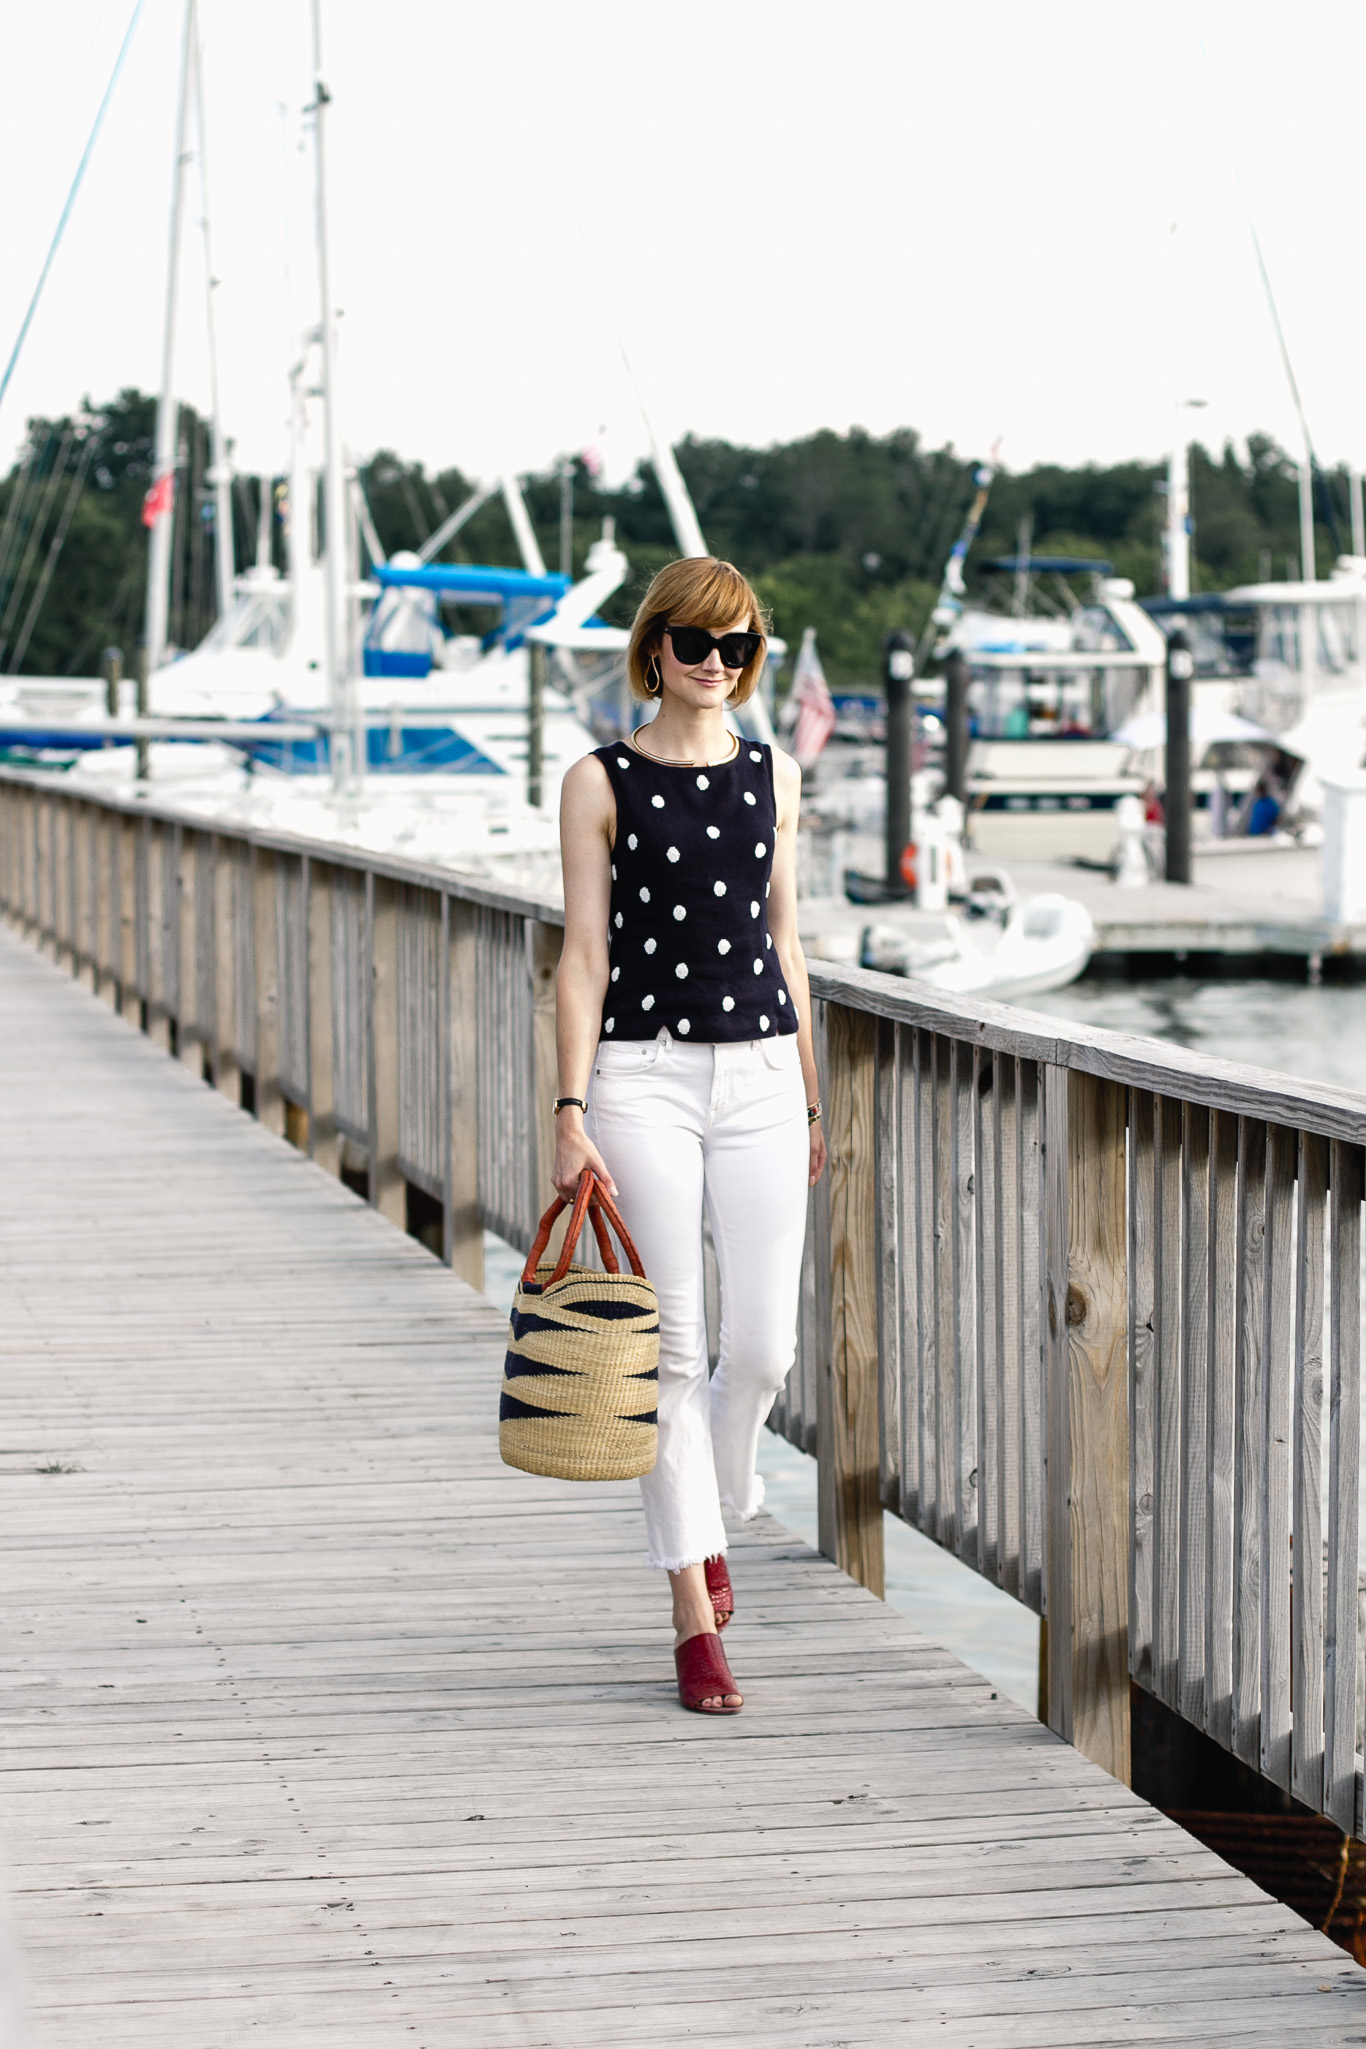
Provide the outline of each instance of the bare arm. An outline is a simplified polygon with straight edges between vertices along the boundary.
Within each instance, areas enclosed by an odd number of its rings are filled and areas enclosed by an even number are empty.
[[[798,932],[796,876],[796,849],[802,773],[794,759],[774,749],[773,761],[778,823],[768,911],[769,926],[787,986],[797,1009],[799,1024],[798,1045],[807,1102],[812,1105],[818,1100],[819,1084],[815,1060],[808,975]],[[815,1185],[826,1163],[826,1144],[820,1123],[811,1124],[809,1183]]]
[[[561,787],[560,831],[565,907],[565,935],[556,981],[557,1094],[586,1098],[609,975],[608,940],[611,881],[611,847],[615,824],[615,802],[607,775],[598,759],[588,755],[568,770]],[[617,1189],[601,1157],[585,1133],[583,1112],[569,1106],[556,1116],[556,1152],[552,1178],[558,1193],[571,1200],[584,1167],[593,1169],[614,1197]]]

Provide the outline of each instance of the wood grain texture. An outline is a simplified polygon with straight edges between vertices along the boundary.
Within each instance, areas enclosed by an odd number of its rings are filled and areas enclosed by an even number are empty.
[[[323,2044],[651,2048],[663,2038],[786,2049],[903,2044],[925,2026],[953,2049],[1180,2042],[1344,2045],[1359,2032],[1363,1974],[1344,1956],[763,1516],[734,1533],[731,1559],[741,1607],[726,1644],[748,1698],[742,1717],[715,1725],[681,1712],[672,1689],[667,1603],[645,1570],[635,1489],[541,1483],[499,1466],[495,1430],[503,1322],[440,1263],[5,934],[0,939],[0,1217],[9,1284],[0,1336],[0,1537],[11,1635],[0,1803],[11,1893],[43,2049],[323,2049]]]
[[[1362,1738],[1358,1729],[1359,1607],[1355,1549],[1360,1525],[1361,1277],[1362,1242],[1363,1158],[1360,1148],[1335,1144],[1331,1149],[1329,1244],[1331,1301],[1329,1380],[1328,1558],[1324,1650],[1324,1714],[1325,1742],[1323,1808],[1347,1832],[1357,1831],[1355,1754]]]
[[[1067,1123],[1069,1227],[1065,1316],[1068,1372],[1071,1641],[1071,1741],[1087,1756],[1127,1784],[1129,1774],[1128,1606],[1129,1464],[1126,1166],[1127,1093],[1118,1085],[1075,1073],[1069,1076]],[[1049,1639],[1056,1640],[1058,1617],[1055,1609]]]
[[[901,1514],[901,1408],[903,1381],[903,1317],[900,1283],[902,1228],[901,1213],[900,1036],[893,1022],[879,1019],[876,1026],[876,1112],[874,1123],[876,1196],[877,1334],[878,1382],[879,1490],[884,1509]]]
[[[1267,1127],[1259,1120],[1240,1120],[1236,1258],[1237,1316],[1235,1335],[1234,1540],[1234,1605],[1232,1655],[1232,1750],[1255,1769],[1260,1767],[1263,1474],[1264,1469],[1265,1227],[1266,1223]]]
[[[528,946],[533,1012],[532,1030],[533,1086],[532,1119],[533,1168],[532,1203],[536,1221],[556,1196],[551,1176],[556,1141],[553,1105],[558,1085],[558,1066],[555,1030],[555,981],[563,940],[562,927],[537,920],[529,922]],[[584,1247],[583,1257],[589,1257],[589,1246]]]
[[[826,1017],[827,1094],[824,1098],[829,1152],[831,1339],[829,1362],[831,1434],[821,1440],[821,1464],[832,1467],[835,1562],[856,1581],[881,1598],[884,1591],[883,1514],[879,1483],[879,1404],[877,1342],[878,1271],[875,1214],[876,1186],[877,1049],[875,1020],[839,1006],[829,1006]]]
[[[1210,1247],[1209,1242],[1210,1140],[1209,1112],[1202,1105],[1182,1105],[1181,1147],[1180,1496],[1178,1595],[1179,1599],[1177,1705],[1182,1716],[1199,1728],[1205,1727],[1206,1576],[1207,1564],[1209,1314]]]
[[[1179,1704],[1182,1462],[1181,1337],[1181,1103],[1161,1096],[1155,1101],[1154,1172],[1154,1525],[1153,1692],[1175,1709]]]
[[[325,862],[306,858],[303,865],[303,924],[308,950],[305,974],[308,1136],[309,1155],[327,1174],[340,1175],[342,1159],[342,1141],[336,1118],[334,1059],[332,959],[333,910],[331,869]]]
[[[369,971],[365,982],[370,1021],[367,1030],[369,1119],[369,1198],[372,1205],[391,1222],[403,1229],[406,1219],[406,1188],[399,1164],[398,959],[398,885],[385,876],[367,876],[366,934]]]
[[[1233,1634],[1236,1591],[1234,1558],[1237,1281],[1238,1120],[1225,1112],[1213,1112],[1210,1121],[1209,1247],[1208,1483],[1205,1562],[1205,1727],[1224,1748],[1232,1748]]]
[[[478,1098],[475,1053],[477,952],[474,908],[446,895],[442,898],[445,1006],[441,1033],[447,1064],[446,1113],[446,1186],[444,1200],[445,1260],[462,1279],[478,1290],[484,1281],[483,1229],[479,1211],[477,1114]]]
[[[1296,1219],[1297,1229],[1293,1400],[1292,1617],[1292,1794],[1316,1810],[1321,1806],[1323,1787],[1323,1669],[1322,1450],[1324,1387],[1323,1333],[1328,1164],[1328,1145],[1320,1137],[1301,1135],[1298,1146]]]
[[[1155,1423],[1154,1323],[1155,1315],[1155,1100],[1148,1090],[1132,1090],[1129,1103],[1128,1190],[1129,1355],[1131,1544],[1129,1610],[1129,1667],[1131,1676],[1151,1692],[1153,1688]]]
[[[1262,1509],[1260,1589],[1261,1687],[1260,1770],[1288,1792],[1291,1779],[1291,1584],[1295,1203],[1296,1142],[1294,1133],[1274,1124],[1268,1131],[1266,1181],[1266,1218],[1263,1248]]]
[[[243,879],[252,892],[255,981],[255,1047],[254,1052],[255,1114],[266,1129],[278,1135],[285,1130],[285,1104],[281,1089],[281,1010],[278,883],[276,856],[257,849]]]

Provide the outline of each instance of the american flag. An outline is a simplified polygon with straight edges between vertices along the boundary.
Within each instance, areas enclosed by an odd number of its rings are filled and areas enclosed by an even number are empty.
[[[144,498],[142,512],[142,523],[150,529],[172,509],[174,490],[174,469],[168,469],[150,486]]]
[[[788,701],[788,716],[795,714],[795,728],[792,735],[792,752],[803,770],[813,766],[827,743],[836,721],[836,713],[816,647],[815,628],[806,627],[794,670],[792,689]]]

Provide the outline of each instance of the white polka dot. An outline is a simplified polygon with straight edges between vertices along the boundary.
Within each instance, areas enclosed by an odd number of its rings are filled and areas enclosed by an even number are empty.
[[[723,956],[729,953],[731,944],[728,940],[724,938],[718,941],[718,952]]]
[[[713,886],[715,895],[719,898],[725,896],[727,892],[727,885],[722,881],[716,881]]]
[[[659,809],[664,808],[664,800],[661,794],[655,794],[651,800],[653,807]]]
[[[764,842],[758,842],[755,847],[755,854],[756,858],[762,858],[766,852],[766,847]]]
[[[734,998],[727,996],[722,999],[722,1005],[723,1011],[730,1012],[734,1007]]]
[[[652,955],[656,949],[657,941],[652,936],[644,942],[644,950],[647,955]]]
[[[714,840],[720,838],[720,833],[718,828],[713,826],[707,828],[707,836]]]
[[[607,1018],[604,1023],[604,1030],[607,1034],[611,1034],[614,1030],[615,1018]]]
[[[620,971],[620,966],[612,968],[610,979],[614,982],[619,979]]]
[[[686,979],[689,971],[686,963],[680,963],[676,966],[675,973],[677,978],[681,980]]]
[[[766,934],[765,939],[766,948],[771,949],[773,944],[771,934]]]
[[[771,882],[765,884],[765,895],[766,899],[771,895]]]
[[[677,1030],[680,1035],[687,1036],[690,1032],[690,1021],[685,1018],[678,1019]]]
[[[680,922],[686,918],[686,910],[684,906],[680,905],[675,905],[673,909],[673,915],[675,919]]]
[[[765,1015],[761,1015],[759,1022],[761,1030],[766,1032],[770,1027],[770,1019]]]
[[[706,790],[709,786],[709,778],[703,774],[699,774],[696,779],[696,784],[699,789]]]
[[[680,859],[679,850],[675,847],[670,846],[667,850],[667,857],[670,862],[676,862]]]
[[[619,930],[623,924],[623,917],[621,912],[618,912],[615,917],[614,923]]]
[[[653,994],[648,994],[641,999],[641,1008],[646,1011],[650,1010],[653,1006],[655,1001]]]
[[[757,900],[752,900],[750,908],[750,913],[752,918],[756,918],[759,916],[760,906]]]
[[[757,801],[756,798],[752,792],[746,791],[744,794],[744,801],[751,806],[755,805]]]
[[[756,975],[762,973],[764,965],[762,959],[755,959],[753,966],[753,970]]]
[[[616,765],[623,770],[629,767],[629,761],[623,756],[616,757]]]
[[[627,844],[629,849],[633,851],[638,847],[638,840],[636,835],[632,833],[628,837]]]
[[[611,878],[613,881],[617,880],[617,869],[614,862],[611,866]]]
[[[639,892],[639,898],[642,903],[649,903],[651,899],[648,887],[642,887]]]
[[[778,992],[778,1001],[780,1005],[785,1005],[787,1000],[786,992],[780,989]]]
[[[754,749],[750,749],[750,759],[755,762],[760,762],[762,758],[760,751]]]

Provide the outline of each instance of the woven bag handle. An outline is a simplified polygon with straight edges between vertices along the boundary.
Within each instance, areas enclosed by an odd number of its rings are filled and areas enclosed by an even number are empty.
[[[553,1286],[564,1277],[576,1249],[586,1215],[590,1217],[607,1271],[614,1274],[620,1270],[605,1227],[609,1223],[619,1240],[635,1275],[644,1279],[644,1269],[638,1252],[615,1205],[590,1169],[585,1168],[580,1178],[560,1257],[549,1284]],[[569,1206],[565,1198],[557,1196],[542,1218],[522,1276],[523,1285],[532,1284],[557,1218]]]

